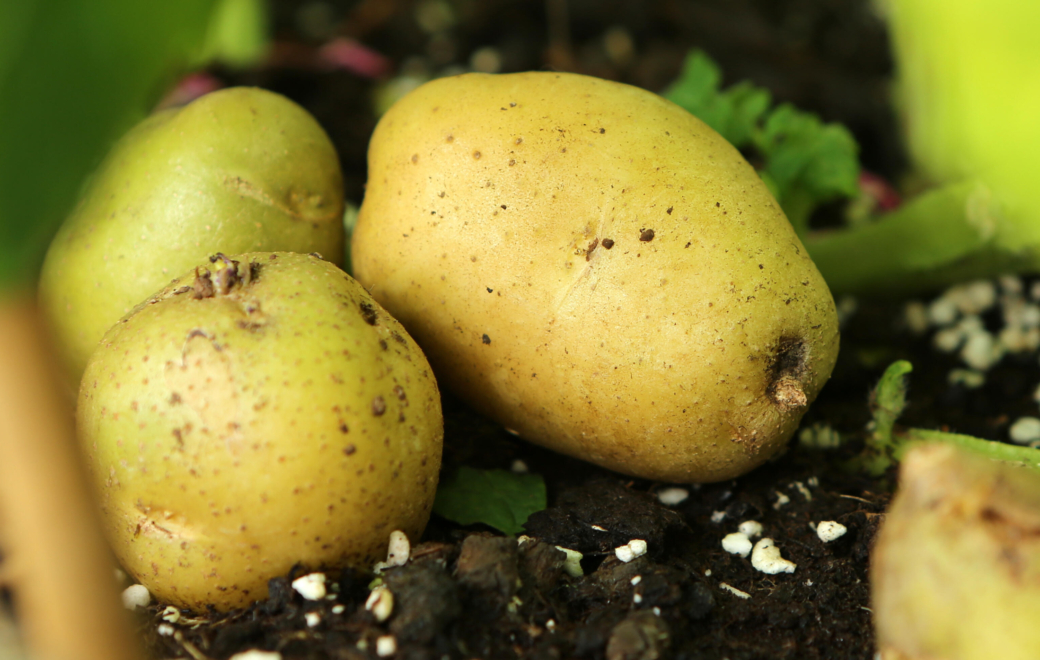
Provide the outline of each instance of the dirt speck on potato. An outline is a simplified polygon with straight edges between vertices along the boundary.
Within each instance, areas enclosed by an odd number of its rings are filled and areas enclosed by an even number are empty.
[[[655,236],[655,233],[653,229],[640,229],[640,235],[639,240],[643,242],[649,242],[653,240]]]
[[[378,315],[373,305],[363,301],[359,305],[362,316],[365,322],[374,326],[378,324]]]

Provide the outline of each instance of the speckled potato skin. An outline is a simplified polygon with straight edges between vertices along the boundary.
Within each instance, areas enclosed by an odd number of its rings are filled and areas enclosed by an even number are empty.
[[[163,111],[141,122],[116,144],[87,186],[79,202],[52,242],[41,273],[40,300],[75,387],[93,349],[110,326],[181,272],[214,253],[279,250],[305,253],[316,252],[341,265],[344,247],[342,176],[336,151],[318,123],[305,110],[278,94],[255,88],[230,88],[203,96],[183,108]]]
[[[413,340],[354,280],[333,265],[312,256],[284,253],[254,253],[232,257],[241,264],[258,263],[252,281],[208,298],[195,297],[192,271],[147,301],[110,329],[92,356],[81,387],[77,416],[78,434],[99,500],[106,531],[120,563],[161,601],[200,611],[211,605],[223,610],[266,597],[268,579],[285,574],[298,562],[311,569],[349,565],[366,568],[385,558],[390,532],[398,528],[417,540],[428,520],[437,483],[443,432],[439,393],[429,365]]]
[[[351,247],[355,276],[412,333],[434,366],[440,382],[528,440],[627,474],[671,482],[706,482],[731,478],[753,469],[781,449],[835,366],[839,338],[835,307],[828,288],[766,187],[740,154],[706,125],[670,102],[638,88],[579,75],[538,72],[494,76],[471,74],[429,82],[399,101],[381,120],[370,144],[368,185]]]

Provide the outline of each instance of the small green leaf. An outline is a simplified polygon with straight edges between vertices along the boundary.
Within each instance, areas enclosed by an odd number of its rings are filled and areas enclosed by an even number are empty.
[[[462,525],[481,523],[497,529],[506,534],[516,534],[524,531],[522,526],[530,515],[546,508],[546,491],[544,481],[539,474],[519,474],[503,470],[479,470],[463,466],[452,476],[442,481],[437,491],[433,510],[436,514]]]
[[[720,91],[721,73],[718,66],[703,51],[693,50],[688,54],[679,77],[662,95],[699,118],[739,149],[754,148],[765,161],[760,173],[800,236],[807,234],[809,217],[818,205],[839,197],[855,197],[858,193],[858,147],[850,133],[840,124],[825,124],[816,116],[785,104],[770,111],[772,100],[769,92],[746,81]]]
[[[693,50],[688,55],[679,79],[664,92],[665,97],[696,116],[738,148],[747,144],[759,120],[771,103],[771,96],[767,91],[745,82],[737,84],[724,92],[719,90],[721,75],[718,67],[703,51]]]
[[[779,202],[798,230],[807,229],[808,216],[814,207],[837,197],[854,197],[858,192],[859,165],[857,156],[858,146],[848,130],[838,124],[824,124],[816,115],[800,111],[785,103],[772,111],[754,137],[755,146],[765,156],[765,170],[777,186]]]

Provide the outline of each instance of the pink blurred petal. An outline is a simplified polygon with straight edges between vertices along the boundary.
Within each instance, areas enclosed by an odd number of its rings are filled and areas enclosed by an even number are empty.
[[[365,78],[379,78],[385,75],[390,70],[390,61],[385,57],[355,40],[344,38],[336,38],[323,46],[320,51],[320,57],[322,61],[335,67],[345,69]]]
[[[178,82],[157,105],[156,110],[184,105],[210,92],[215,91],[224,87],[223,81],[205,72],[196,72],[181,78]]]
[[[899,194],[889,182],[881,177],[865,170],[861,170],[858,182],[860,190],[871,197],[876,201],[879,210],[884,211],[890,211],[900,206],[901,202],[901,198]]]

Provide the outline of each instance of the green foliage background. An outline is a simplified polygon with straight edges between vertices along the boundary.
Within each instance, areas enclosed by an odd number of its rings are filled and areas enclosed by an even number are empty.
[[[31,286],[50,237],[69,210],[86,175],[120,134],[144,116],[165,85],[201,52],[214,0],[179,0],[168,2],[143,2],[139,0],[5,0],[0,3],[0,292]]]

